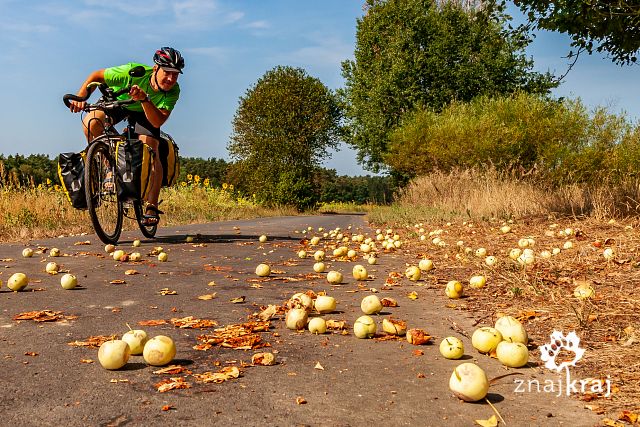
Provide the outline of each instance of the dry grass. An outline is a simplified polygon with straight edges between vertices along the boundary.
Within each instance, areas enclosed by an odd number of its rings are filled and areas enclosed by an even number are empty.
[[[13,187],[0,187],[0,241],[19,241],[32,238],[44,238],[93,232],[87,212],[73,209],[63,193],[54,187],[29,188],[12,186]],[[163,189],[160,198],[164,200],[160,208],[167,214],[162,217],[163,225],[173,225],[225,220],[296,214],[296,210],[289,208],[266,208],[238,196],[232,192],[220,189],[206,188],[199,186],[188,186],[183,188]],[[125,220],[124,229],[136,229],[137,225],[132,220]]]
[[[611,218],[622,218],[640,214],[640,180],[633,177],[615,185],[602,184],[598,186],[580,185],[570,185],[555,189],[527,180],[518,180],[507,174],[489,168],[484,170],[476,169],[456,170],[448,173],[436,172],[415,179],[400,193],[396,205],[386,211],[389,218],[396,221],[404,218],[409,221],[414,217],[447,219],[454,218],[486,219],[491,218],[520,218],[536,216],[577,217],[590,217],[598,219]],[[375,213],[377,222],[385,222],[385,208]]]

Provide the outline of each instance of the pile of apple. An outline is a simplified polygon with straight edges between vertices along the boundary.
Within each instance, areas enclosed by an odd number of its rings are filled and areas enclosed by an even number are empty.
[[[309,318],[309,316],[314,310],[319,314],[326,314],[334,312],[337,304],[335,298],[325,295],[318,295],[313,298],[308,294],[300,292],[293,295],[287,302],[286,306],[288,310],[285,319],[285,324],[288,329],[301,331],[307,328],[311,333],[318,334],[322,334],[326,333],[327,329],[326,321],[321,317],[316,316]]]
[[[147,333],[142,330],[129,330],[118,340],[112,340],[104,342],[100,347],[98,353],[98,359],[103,368],[110,370],[116,370],[121,368],[126,365],[131,355],[142,355],[147,364],[153,366],[163,366],[171,362],[175,356],[176,352],[176,346],[171,338],[163,335],[159,335],[149,339]]]
[[[528,363],[529,355],[526,345],[528,341],[528,336],[524,327],[518,320],[511,316],[501,316],[496,322],[495,327],[482,327],[477,329],[472,336],[472,344],[475,349],[484,354],[491,354],[495,352],[496,356],[501,363],[506,366],[516,368],[524,366]]]

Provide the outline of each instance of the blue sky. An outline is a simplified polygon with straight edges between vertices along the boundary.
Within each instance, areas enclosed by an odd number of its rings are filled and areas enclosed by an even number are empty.
[[[151,63],[154,50],[165,45],[177,47],[186,58],[185,74],[180,78],[182,97],[164,129],[175,137],[183,156],[228,158],[226,148],[232,130],[231,125],[240,97],[267,71],[278,65],[301,67],[332,89],[343,86],[339,63],[352,57],[355,41],[356,19],[362,16],[362,0],[331,0],[315,1],[293,0],[135,0],[0,0],[0,44],[3,48],[0,70],[2,93],[0,108],[0,153],[5,155],[41,153],[56,156],[59,152],[78,151],[84,147],[79,115],[69,113],[60,101],[63,94],[75,91],[92,70],[133,61]],[[637,82],[638,67],[619,67],[604,57],[584,55],[555,94],[581,98],[588,106],[607,105],[614,111],[625,110],[634,122],[640,117],[640,86]],[[536,69],[562,74],[567,66],[568,38],[555,34],[540,34],[528,51],[536,63]],[[367,174],[356,162],[354,151],[344,147],[324,164],[341,174],[356,175]]]

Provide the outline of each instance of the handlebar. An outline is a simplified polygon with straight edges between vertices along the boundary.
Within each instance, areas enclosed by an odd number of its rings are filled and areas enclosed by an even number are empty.
[[[115,92],[104,83],[92,82],[87,87],[88,89],[97,86],[103,95],[103,100],[93,105],[103,108],[114,108],[119,106],[131,104],[137,102],[132,99],[120,100],[116,99],[121,95],[129,92],[131,88],[127,87]],[[86,96],[82,97],[74,94],[66,94],[62,97],[64,103],[69,109],[70,105],[70,101],[74,101],[83,102],[89,99],[93,91],[89,91]]]
[[[88,99],[93,91],[92,88],[97,86],[103,95],[103,101],[93,105],[102,108],[112,108],[137,102],[131,99],[123,100],[118,100],[117,98],[122,95],[129,92],[132,86],[130,86],[115,92],[104,83],[92,82],[87,86],[88,92],[84,98],[73,94],[66,94],[62,97],[64,103],[69,109],[70,105],[70,101],[84,102]],[[143,66],[135,66],[129,72],[130,77],[142,77],[146,71]]]

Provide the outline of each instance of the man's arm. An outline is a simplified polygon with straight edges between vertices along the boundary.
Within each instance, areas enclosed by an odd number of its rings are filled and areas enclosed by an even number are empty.
[[[147,94],[141,88],[134,84],[128,94],[136,101],[140,101],[144,112],[148,120],[154,127],[159,128],[164,124],[171,114],[171,111],[164,109],[160,109],[153,104],[147,97]]]
[[[95,71],[90,74],[81,86],[76,95],[80,97],[84,97],[90,94],[95,88],[88,89],[87,86],[92,82],[97,82],[104,83],[104,69],[100,69]],[[83,110],[87,102],[70,101],[70,110],[73,112],[79,112]]]

